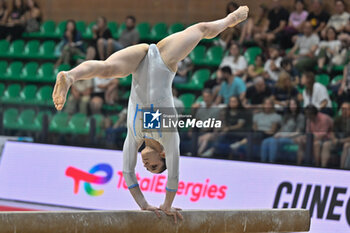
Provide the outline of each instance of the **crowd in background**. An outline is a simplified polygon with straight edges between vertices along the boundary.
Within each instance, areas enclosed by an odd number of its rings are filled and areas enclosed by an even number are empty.
[[[285,8],[281,0],[273,0],[271,6],[261,4],[257,11],[251,13],[246,21],[233,28],[229,28],[220,34],[214,44],[225,49],[225,56],[211,79],[206,82],[200,94],[201,98],[192,105],[191,112],[197,119],[206,119],[210,117],[222,120],[223,126],[219,129],[192,129],[180,132],[181,140],[181,154],[186,155],[196,155],[205,157],[247,159],[248,150],[252,150],[252,159],[264,162],[289,162],[301,165],[305,162],[307,147],[311,143],[312,164],[316,166],[350,168],[350,61],[349,57],[350,33],[350,15],[344,0],[327,1],[327,9],[323,0],[312,0],[307,3],[302,0],[295,0],[292,10]],[[135,16],[126,16],[125,27],[118,40],[113,39],[112,33],[107,26],[107,18],[100,16],[92,28],[93,40],[83,42],[82,33],[78,31],[74,20],[68,20],[64,34],[57,51],[59,57],[55,66],[65,63],[75,65],[85,60],[98,59],[105,59],[115,52],[140,42]],[[78,82],[73,85],[64,110],[70,114],[77,112],[88,114],[103,114],[102,108],[103,104],[113,105],[119,102],[119,79],[96,79]],[[14,40],[20,37],[22,33],[38,30],[41,20],[41,12],[34,0],[15,0],[9,9],[4,0],[0,0],[0,36],[9,40]],[[107,146],[121,148],[126,130],[127,112],[125,106],[118,114],[118,120],[114,122],[108,116],[102,122],[105,132],[103,140]],[[178,64],[178,70],[173,83],[189,83],[190,75],[196,69],[189,56]],[[249,47],[259,47],[262,51],[256,58],[250,65],[243,54]],[[334,80],[326,84],[319,81],[316,77],[325,73]],[[175,106],[179,108],[184,106],[178,96],[178,90],[173,88]],[[235,2],[228,2],[226,11],[227,15],[239,7]],[[339,72],[334,69],[340,66],[345,68]],[[342,75],[342,78],[334,79],[337,75]],[[78,55],[81,59],[73,60]]]

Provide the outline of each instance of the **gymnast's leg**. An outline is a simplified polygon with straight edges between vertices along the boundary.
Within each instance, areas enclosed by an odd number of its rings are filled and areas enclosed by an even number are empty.
[[[214,37],[229,27],[233,27],[247,18],[248,12],[249,10],[247,6],[243,6],[238,9],[222,19],[210,22],[205,22],[199,23],[189,27],[183,31],[173,34],[165,38],[158,43],[157,46],[160,52],[161,56],[165,63],[172,71],[176,71],[177,67],[177,63],[186,57],[197,45],[200,41],[205,38],[209,39]]]
[[[66,96],[69,88],[75,81],[82,80],[91,79],[95,77],[103,78],[120,77],[124,77],[135,71],[139,64],[147,53],[149,45],[145,44],[138,44],[140,45],[131,46],[112,54],[109,58],[104,61],[100,61],[92,60],[81,63],[80,65],[67,72],[60,72],[57,76],[56,82],[52,96],[55,106],[57,110],[61,110],[63,107],[66,100]]]

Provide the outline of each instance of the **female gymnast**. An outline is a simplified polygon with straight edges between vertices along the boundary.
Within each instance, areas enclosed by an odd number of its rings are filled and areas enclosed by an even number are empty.
[[[57,110],[62,110],[65,102],[69,87],[76,81],[97,78],[125,77],[132,73],[132,81],[131,92],[128,105],[128,118],[127,123],[128,131],[123,150],[123,174],[131,194],[141,209],[153,211],[160,217],[159,211],[163,211],[167,215],[174,216],[175,224],[177,217],[183,218],[179,211],[180,209],[171,207],[178,187],[179,167],[179,136],[177,132],[164,132],[158,133],[144,132],[141,120],[142,108],[147,107],[157,108],[162,107],[174,108],[172,92],[172,82],[177,69],[177,63],[185,58],[197,45],[204,38],[211,39],[229,27],[233,27],[246,19],[250,8],[246,6],[242,6],[222,19],[210,22],[202,22],[189,27],[183,31],[170,35],[156,44],[140,44],[128,47],[113,54],[104,61],[86,61],[69,71],[58,73],[52,97]],[[153,173],[160,173],[168,168],[168,176],[164,203],[158,208],[151,205],[146,201],[138,185],[135,173],[138,149],[144,141],[145,147],[141,152],[142,160],[146,169]]]

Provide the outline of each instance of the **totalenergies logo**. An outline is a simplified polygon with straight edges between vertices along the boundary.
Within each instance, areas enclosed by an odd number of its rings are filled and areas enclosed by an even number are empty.
[[[85,190],[89,195],[94,196],[99,196],[103,194],[105,190],[96,190],[92,188],[91,183],[96,184],[105,184],[110,181],[113,175],[113,171],[112,167],[108,164],[106,164],[100,163],[102,164],[98,164],[91,168],[89,172],[84,171],[71,166],[67,168],[65,172],[66,176],[72,177],[74,181],[74,193],[77,194],[79,190],[80,182],[80,181],[84,181],[84,186]],[[106,172],[106,176],[99,176],[94,174],[101,171]]]

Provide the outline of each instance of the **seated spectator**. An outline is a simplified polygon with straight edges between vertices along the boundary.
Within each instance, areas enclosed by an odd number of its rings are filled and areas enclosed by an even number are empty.
[[[274,89],[273,88],[272,97],[275,103],[275,107],[287,107],[289,100],[293,98],[297,98],[298,94],[297,90],[293,84],[290,76],[288,73],[284,71],[280,73],[279,78]]]
[[[108,46],[107,51],[107,57],[116,51],[118,51],[129,46],[137,44],[139,41],[139,33],[137,29],[136,28],[136,19],[135,17],[131,15],[126,17],[125,23],[126,27],[122,32],[117,42],[113,38],[109,38],[107,42]]]
[[[240,100],[239,96],[232,96],[227,107],[223,109],[222,114],[222,120],[223,124],[221,130],[215,134],[211,134],[210,138],[213,142],[213,147],[210,148],[201,155],[207,157],[205,156],[215,155],[224,156],[229,154],[230,150],[230,144],[242,140],[246,135],[246,117],[242,106]],[[206,147],[200,147],[202,153]],[[205,146],[209,143],[205,140],[202,146],[206,143]]]
[[[239,26],[237,24],[237,27],[230,27],[224,30],[219,36],[219,40],[218,40],[214,42],[215,44],[220,46],[225,49],[226,49],[229,44],[232,40],[234,38],[241,34],[240,30],[241,31]],[[231,1],[227,3],[226,8],[226,15],[227,15],[233,12],[239,8],[238,4],[232,1]]]
[[[247,63],[244,57],[240,53],[240,49],[238,44],[236,43],[232,43],[230,47],[229,54],[229,55],[224,57],[220,65],[220,67],[222,67],[226,66],[230,67],[231,71],[234,76],[243,77],[243,76],[245,73],[247,67]]]
[[[193,65],[191,59],[188,57],[186,57],[186,58],[179,62],[178,61],[177,71],[173,81],[173,83],[186,83],[188,80],[188,73],[193,70]]]
[[[312,0],[311,8],[311,12],[309,14],[307,18],[307,21],[312,24],[311,25],[313,29],[314,33],[315,33],[319,34],[325,28],[330,16],[323,8],[323,1],[321,0]]]
[[[91,99],[90,106],[92,114],[100,114],[104,103],[110,104],[114,104],[115,99],[118,95],[118,91],[117,87],[119,82],[119,80],[114,78],[105,79],[99,78],[94,78],[93,81],[93,90],[91,95]]]
[[[296,86],[300,85],[300,74],[297,70],[293,65],[293,63],[292,59],[288,58],[284,58],[281,62],[281,69],[282,73],[283,71],[288,73],[290,74],[293,85]]]
[[[282,6],[280,0],[273,0],[272,2],[273,6],[271,10],[269,11],[268,16],[269,26],[268,24],[268,29],[267,33],[257,33],[255,37],[255,38],[258,42],[258,44],[262,44],[264,40],[265,41],[269,44],[276,40],[279,41],[282,34],[283,29],[287,26],[289,16],[289,12]]]
[[[315,82],[315,77],[313,73],[311,72],[306,72],[302,74],[302,79],[301,81],[305,88],[302,94],[303,97],[304,107],[311,105],[315,106],[319,111],[332,115],[331,102],[328,92],[326,88],[326,87],[319,83]]]
[[[341,53],[341,48],[342,44],[340,40],[337,39],[335,29],[332,27],[328,27],[326,30],[326,40],[320,42],[318,48],[320,48],[316,52],[318,60],[318,67],[321,71],[324,68],[325,64],[329,63],[332,64],[333,59],[331,58],[339,56],[339,53]]]
[[[277,131],[282,121],[282,117],[278,114],[276,112],[274,106],[274,101],[270,98],[266,98],[263,103],[263,107],[261,112],[254,113],[253,118],[253,131],[262,133],[262,137],[264,138],[269,137],[275,134]]]
[[[90,97],[92,90],[92,80],[82,80],[73,84],[71,88],[71,93],[68,98],[67,102],[65,106],[65,112],[66,112],[71,115],[77,112],[77,108],[78,108],[78,112],[86,114],[88,114],[88,106],[90,101]]]
[[[316,107],[312,105],[308,105],[305,109],[306,121],[306,133],[310,133],[313,134],[313,155],[315,166],[320,166],[320,152],[323,141],[330,139],[330,136],[333,129],[333,121],[331,117],[318,111]],[[301,165],[304,159],[307,136],[303,135],[295,138],[295,142],[300,146],[297,153],[297,165]]]
[[[173,97],[174,105],[176,109],[178,114],[181,114],[183,111],[184,105],[182,101],[178,98],[178,93],[177,89],[173,87],[172,89]]]
[[[258,77],[263,75],[264,71],[264,60],[262,55],[257,55],[255,59],[255,60],[254,64],[248,66],[248,79],[250,79],[254,80],[254,78]]]
[[[122,148],[124,141],[123,134],[127,132],[127,108],[123,108],[123,109],[118,115],[118,119],[113,126],[111,120],[107,121],[109,123],[105,123],[107,127],[106,128],[105,133],[106,137],[106,141],[107,147],[112,148],[116,147],[118,148]]]
[[[2,33],[3,33],[2,28],[5,23],[6,23],[8,15],[9,12],[7,7],[6,0],[0,0],[0,28],[1,36],[3,36]],[[3,39],[2,37],[1,39]]]
[[[266,33],[267,31],[269,22],[267,18],[268,9],[267,9],[266,5],[260,4],[255,15],[252,11],[252,17],[249,17],[246,22],[243,26],[242,32],[239,40],[239,44],[242,45],[245,41],[248,42],[253,40],[258,43],[259,46],[263,47],[263,45],[260,37],[255,35],[260,35]]]
[[[40,30],[40,24],[42,20],[41,13],[39,6],[36,1],[32,0],[27,0],[26,3],[26,8],[27,8],[24,16],[25,24],[25,31],[29,33],[31,32],[35,32]]]
[[[222,84],[224,80],[224,76],[222,71],[220,70],[222,69],[218,69],[216,72],[216,76],[215,79],[211,79],[207,80],[204,84],[204,88],[207,88],[211,90],[212,91],[213,99],[215,100],[218,95],[219,92]]]
[[[321,166],[326,168],[328,164],[331,157],[332,152],[336,154],[340,151],[342,151],[341,157],[340,168],[344,168],[345,163],[350,147],[350,102],[344,102],[341,107],[341,115],[336,117],[334,121],[334,129],[332,133],[329,140],[323,143],[322,150],[320,156]]]
[[[221,70],[223,77],[223,82],[221,85],[220,90],[215,102],[217,106],[218,105],[222,103],[228,104],[231,96],[240,96],[241,100],[244,96],[244,94],[246,90],[246,86],[243,80],[239,77],[235,77],[232,73],[230,67],[226,66],[223,67],[219,69]]]
[[[0,38],[3,39],[5,38],[9,40],[15,40],[21,38],[22,34],[25,30],[25,17],[24,17],[26,9],[23,0],[13,0],[12,3],[12,7],[8,14],[8,16],[3,19],[5,23],[1,28],[0,34]]]
[[[265,99],[270,97],[272,93],[271,88],[267,85],[266,85],[264,80],[262,77],[258,77],[254,79],[254,85],[251,86],[247,89],[243,103],[243,105],[247,108],[257,108],[257,109],[261,108],[264,100]]]
[[[284,145],[293,144],[292,138],[296,137],[305,130],[305,116],[301,113],[301,109],[297,100],[298,99],[291,99],[288,101],[288,105],[282,121],[280,130],[274,135],[263,140],[261,148],[261,162],[268,162],[272,163],[276,162],[279,154]]]
[[[335,14],[332,15],[328,21],[326,28],[333,27],[336,31],[338,33],[343,31],[345,27],[348,22],[350,15],[346,10],[345,2],[342,0],[335,0]],[[325,38],[326,36],[326,30],[325,28],[322,32],[322,37]]]
[[[93,39],[87,50],[86,60],[94,60],[92,59],[100,60],[104,60],[111,54],[107,54],[108,40],[112,38],[112,34],[110,30],[107,26],[107,20],[105,17],[101,16],[97,19],[97,23],[92,28],[93,35]]]
[[[278,79],[279,74],[280,70],[280,64],[282,60],[282,58],[279,53],[279,47],[276,45],[269,47],[269,58],[265,63],[264,68],[264,72],[265,70],[264,76],[268,84],[274,84]]]
[[[303,31],[303,35],[299,36],[295,44],[289,53],[288,56],[294,59],[295,59],[294,63],[298,71],[301,72],[308,70],[312,70],[316,64],[315,53],[318,47],[319,42],[319,38],[317,34],[313,33],[312,26],[310,22],[306,22],[304,25]]]
[[[60,43],[60,48],[61,54],[55,65],[56,67],[63,63],[72,65],[72,60],[75,55],[84,56],[83,49],[83,43],[81,33],[77,30],[75,21],[73,20],[67,20],[66,28],[63,37],[62,41]]]
[[[346,102],[350,102],[350,63],[348,63],[344,68],[343,73],[343,77],[339,82],[334,85],[332,89],[337,93],[337,102],[339,103]]]

